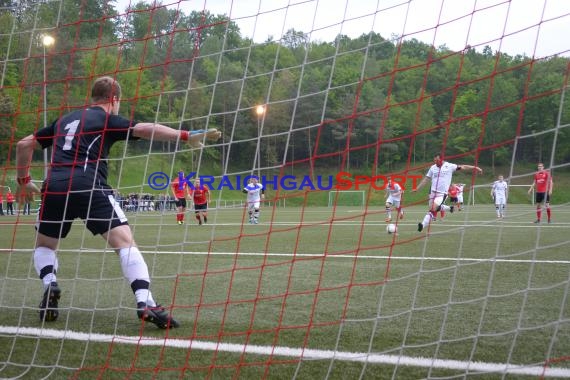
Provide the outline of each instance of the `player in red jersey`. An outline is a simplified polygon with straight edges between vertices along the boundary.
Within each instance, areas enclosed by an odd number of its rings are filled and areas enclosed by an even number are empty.
[[[177,212],[176,216],[177,224],[181,225],[184,224],[185,214],[186,209],[187,205],[186,195],[187,187],[187,182],[185,181],[181,184],[180,184],[178,176],[176,176],[171,183],[171,187],[172,193],[175,199],[175,203],[177,208]]]
[[[15,215],[13,205],[15,201],[15,197],[9,188],[8,191],[6,195],[7,209],[6,215]]]
[[[457,199],[458,193],[458,188],[455,184],[451,184],[448,190],[448,196],[450,200],[450,207],[454,207],[458,206],[458,197]],[[441,221],[445,216],[445,212],[442,207],[440,211]]]
[[[450,200],[451,205],[455,207],[459,207],[458,196],[459,192],[459,188],[457,184],[453,183],[450,187],[448,191],[448,193]]]
[[[208,204],[210,201],[210,192],[206,185],[202,185],[199,179],[196,179],[194,183],[193,189],[188,188],[188,193],[191,197],[194,205],[195,217],[197,220],[199,225],[206,224],[207,222],[207,212]]]
[[[543,163],[538,163],[538,171],[534,175],[534,180],[528,191],[529,195],[536,186],[535,202],[537,207],[536,210],[537,220],[533,223],[540,223],[542,214],[542,206],[545,205],[547,214],[547,220],[549,224],[551,221],[550,195],[552,195],[553,185],[552,177],[549,171],[545,170]]]

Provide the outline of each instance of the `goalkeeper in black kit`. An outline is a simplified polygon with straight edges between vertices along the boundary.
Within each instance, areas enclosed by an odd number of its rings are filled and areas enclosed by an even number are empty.
[[[113,190],[107,183],[107,159],[110,149],[115,142],[142,139],[159,141],[187,142],[200,149],[204,140],[218,140],[222,134],[216,129],[193,132],[178,130],[159,124],[138,122],[118,116],[121,99],[121,88],[118,82],[110,77],[100,77],[94,81],[91,91],[91,104],[64,115],[50,125],[18,141],[16,149],[18,193],[20,200],[28,199],[40,191],[31,180],[29,173],[34,148],[39,145],[44,149],[50,147],[54,150],[48,174],[42,186],[42,201],[38,216],[36,245],[33,259],[35,268],[43,284],[43,293],[39,307],[41,321],[55,321],[59,315],[58,304],[62,291],[56,280],[59,267],[56,252],[60,239],[67,237],[74,219],[79,218],[83,220],[87,229],[94,235],[101,235],[108,245],[116,251],[124,276],[128,281],[136,299],[138,318],[152,323],[161,328],[179,327],[178,323],[167,310],[159,305],[153,297],[150,286],[151,282],[147,265],[135,241],[126,217],[114,196]]]

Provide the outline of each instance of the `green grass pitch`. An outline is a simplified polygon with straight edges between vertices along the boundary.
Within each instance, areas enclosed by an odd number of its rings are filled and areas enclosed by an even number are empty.
[[[151,271],[155,299],[171,307],[182,328],[167,331],[144,325],[136,318],[132,293],[122,276],[116,255],[77,221],[69,237],[61,245],[58,280],[63,290],[58,321],[41,325],[37,310],[42,288],[32,264],[33,217],[2,217],[0,240],[0,377],[104,379],[189,378],[332,378],[403,379],[461,375],[467,371],[442,364],[428,368],[421,359],[542,366],[545,360],[570,356],[570,207],[553,206],[553,223],[536,225],[533,205],[510,205],[505,220],[496,220],[493,205],[476,205],[432,223],[428,233],[417,233],[417,224],[425,213],[425,207],[408,208],[395,236],[386,233],[383,208],[340,207],[336,208],[263,208],[260,225],[248,225],[242,208],[210,210],[208,225],[198,226],[189,211],[184,226],[176,225],[174,214],[154,212],[128,213],[129,220]],[[407,365],[327,357],[330,351],[399,357],[411,361]],[[309,354],[301,360],[297,355],[304,348],[323,354],[322,359]],[[556,366],[569,372],[570,361],[561,360]],[[490,372],[482,378],[503,378],[501,374]],[[243,350],[244,345],[260,347],[257,352]],[[506,378],[525,378],[512,372]],[[287,351],[272,351],[272,347],[291,349]],[[14,327],[31,329],[13,332]]]

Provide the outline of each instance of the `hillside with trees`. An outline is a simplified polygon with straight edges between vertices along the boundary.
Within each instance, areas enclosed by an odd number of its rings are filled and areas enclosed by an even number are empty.
[[[93,78],[103,75],[117,76],[123,88],[122,114],[138,120],[156,121],[183,129],[218,128],[223,131],[225,145],[216,150],[210,149],[205,152],[230,173],[249,167],[256,148],[259,123],[254,111],[257,104],[268,105],[262,124],[261,154],[266,167],[294,160],[308,160],[318,156],[321,165],[337,166],[345,158],[343,165],[353,168],[381,167],[387,169],[407,164],[425,163],[444,143],[447,156],[473,156],[482,164],[490,167],[510,165],[516,136],[550,130],[570,123],[570,102],[560,102],[569,77],[569,57],[558,56],[536,59],[522,55],[513,56],[493,51],[488,47],[453,52],[445,46],[435,47],[414,39],[404,40],[372,33],[353,38],[342,35],[331,36],[331,41],[311,41],[305,31],[289,30],[282,39],[256,43],[241,35],[239,27],[225,16],[194,12],[187,14],[163,7],[147,12],[148,6],[141,2],[121,16],[103,0],[63,0],[61,9],[39,0],[15,1],[4,0],[0,13],[0,43],[2,80],[0,94],[0,164],[6,168],[14,164],[14,141],[43,126],[43,48],[40,37],[45,33],[52,35],[57,43],[46,52],[48,123],[62,114],[89,101],[88,89]],[[566,127],[519,142],[516,159],[523,162],[549,161],[553,139],[557,138],[555,163],[570,162],[570,131]],[[170,152],[174,147],[167,144],[156,144],[149,148],[159,152]],[[148,145],[139,142],[129,149],[135,152],[149,151]]]

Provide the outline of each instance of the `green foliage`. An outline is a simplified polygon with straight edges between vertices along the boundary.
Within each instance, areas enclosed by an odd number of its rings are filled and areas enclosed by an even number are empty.
[[[309,40],[304,31],[290,29],[281,40],[257,44],[241,36],[239,27],[225,15],[214,15],[206,11],[187,14],[164,7],[150,7],[142,2],[136,3],[126,17],[119,19],[106,1],[65,0],[60,9],[43,2],[24,2],[17,12],[0,12],[0,28],[6,36],[18,31],[18,42],[1,39],[0,45],[6,56],[0,107],[2,111],[2,139],[19,138],[42,126],[42,65],[45,61],[48,80],[48,123],[70,108],[89,101],[90,82],[99,75],[113,75],[120,80],[124,91],[122,113],[136,119],[157,121],[188,129],[218,127],[235,140],[251,140],[239,148],[208,153],[211,159],[229,160],[237,168],[250,166],[258,131],[257,118],[251,110],[258,104],[269,104],[263,119],[263,135],[286,133],[310,126],[319,127],[320,131],[295,133],[290,142],[296,160],[308,159],[316,145],[339,159],[344,156],[349,135],[351,153],[345,162],[348,167],[378,164],[398,165],[408,161],[409,151],[413,144],[413,161],[424,161],[444,144],[447,155],[478,153],[479,164],[493,167],[508,164],[513,156],[513,142],[519,135],[553,129],[561,118],[561,125],[569,124],[570,107],[559,107],[569,60],[563,56],[539,60],[496,53],[486,46],[480,53],[472,48],[456,53],[443,46],[436,48],[413,38],[397,45],[377,34],[366,34],[352,39],[341,34],[330,42]],[[515,157],[526,162],[535,162],[550,156],[549,146],[554,140],[554,133],[549,133],[534,142],[520,145]],[[261,153],[268,165],[278,165],[289,157],[287,138],[261,138]],[[569,133],[562,129],[557,135],[556,162],[567,162],[570,155]],[[57,42],[43,54],[38,28],[44,28]],[[163,144],[143,147],[165,151]]]

